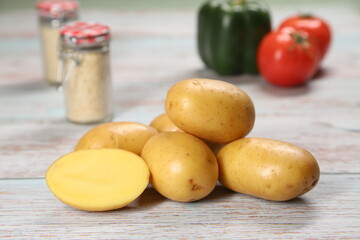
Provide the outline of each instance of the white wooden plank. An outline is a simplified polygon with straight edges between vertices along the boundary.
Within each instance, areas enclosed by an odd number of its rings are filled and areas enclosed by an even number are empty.
[[[287,202],[271,202],[231,192],[220,186],[207,198],[193,203],[180,203],[165,199],[149,187],[142,196],[128,207],[114,211],[98,213],[78,211],[67,206],[57,200],[49,191],[43,179],[17,179],[0,181],[0,238],[13,239],[161,239],[263,239],[355,239],[360,237],[360,208],[358,204],[360,200],[360,174],[322,174],[317,188],[300,198]]]

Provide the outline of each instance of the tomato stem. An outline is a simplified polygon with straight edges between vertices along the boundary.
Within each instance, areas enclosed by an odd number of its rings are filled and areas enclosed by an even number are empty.
[[[308,44],[308,38],[299,32],[293,32],[291,33],[290,34],[290,35],[293,39],[296,44],[304,45]]]
[[[310,13],[303,13],[299,14],[299,17],[302,18],[306,19],[313,18],[313,15]]]

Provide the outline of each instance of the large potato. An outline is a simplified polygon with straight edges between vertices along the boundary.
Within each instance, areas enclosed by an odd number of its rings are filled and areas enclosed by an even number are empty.
[[[226,143],[244,137],[249,133],[253,127],[255,119],[255,112],[253,103],[249,96],[242,90],[238,87],[232,84],[223,81],[207,79],[189,79],[178,82],[170,88],[167,94],[165,106],[167,115],[174,124],[184,131],[205,140],[212,142]]]
[[[260,138],[243,138],[230,143],[221,149],[217,155],[219,166],[219,181],[226,187],[234,191],[254,196],[265,199],[277,201],[284,201],[292,199],[301,195],[311,190],[317,183],[319,179],[320,172],[318,164],[315,158],[307,151],[294,145],[284,142],[275,140]]]
[[[169,118],[166,113],[163,113],[159,115],[152,120],[149,125],[154,128],[159,132],[184,132],[176,126]]]
[[[126,150],[134,153],[139,155],[146,141],[159,132],[157,130],[149,126],[143,124],[132,122],[111,122],[107,123],[101,124],[91,129],[81,137],[76,146],[75,150],[91,149],[108,148],[113,148]]]
[[[157,191],[164,196],[175,201],[186,202],[195,201],[201,199],[210,194],[217,184],[218,176],[218,164],[215,156],[208,146],[201,140],[189,134],[180,132],[163,132],[153,137],[145,144],[141,156],[146,162],[150,170],[151,175],[150,182]]]

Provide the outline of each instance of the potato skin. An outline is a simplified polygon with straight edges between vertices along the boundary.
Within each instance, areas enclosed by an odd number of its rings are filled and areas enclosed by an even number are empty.
[[[180,132],[164,132],[158,134],[150,139],[144,146],[141,156],[146,162],[150,170],[151,175],[150,180],[151,185],[161,194],[166,197],[175,201],[184,202],[189,202],[198,200],[203,198],[210,194],[217,184],[218,176],[218,164],[215,156],[208,146],[201,140],[189,134]]]
[[[223,186],[237,192],[269,200],[278,201],[286,201],[302,195],[314,188],[318,181],[320,176],[319,166],[315,158],[307,151],[289,143],[270,139],[260,138],[243,138],[230,143],[221,149],[217,155],[219,166],[219,180]]]
[[[149,125],[154,128],[159,132],[184,132],[176,126],[168,117],[166,113],[163,113],[159,115],[152,120]]]
[[[121,149],[129,151],[134,153],[140,155],[142,149],[147,140],[158,133],[157,130],[149,126],[140,123],[132,122],[111,122],[107,123],[101,124],[91,129],[81,137],[76,146],[75,151],[79,150],[88,149],[111,148]]]
[[[184,131],[205,140],[212,142],[227,143],[246,136],[252,130],[255,119],[255,111],[253,103],[251,99],[245,92],[235,85],[223,81],[208,79],[198,79],[194,78],[181,81],[172,86],[167,93],[165,105],[167,115],[175,125]]]

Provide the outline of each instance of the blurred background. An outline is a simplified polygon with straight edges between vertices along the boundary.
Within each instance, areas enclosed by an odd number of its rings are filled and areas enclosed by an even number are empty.
[[[89,8],[100,8],[123,9],[144,9],[175,8],[179,9],[184,8],[192,8],[196,7],[204,1],[200,0],[184,0],[180,1],[168,0],[104,0],[100,1],[96,0],[80,0],[82,7]],[[359,11],[359,0],[315,0],[268,0],[267,2],[272,5],[280,5],[293,6],[300,9],[303,4],[307,5],[310,4],[314,6],[318,6],[330,4],[348,5],[348,4],[358,8]],[[0,7],[1,11],[5,11],[18,9],[22,9],[33,8],[34,4],[37,0],[0,0]]]
[[[195,43],[196,23],[196,17],[197,11],[203,0],[184,0],[180,1],[166,0],[80,0],[80,20],[97,21],[111,26],[113,40],[112,44],[113,48],[112,54],[120,57],[113,61],[114,80],[131,76],[122,76],[121,69],[131,63],[131,54],[127,55],[131,49],[137,49],[144,54],[157,54],[157,58],[168,65],[173,61],[165,58],[174,56],[165,52],[176,51],[181,57],[192,55],[191,65],[198,70],[203,68],[197,56]],[[41,64],[40,47],[38,36],[38,22],[35,7],[36,0],[0,0],[0,62],[3,67],[9,66],[5,73],[15,80],[27,81],[24,79],[41,79],[41,66],[36,66]],[[347,51],[351,55],[355,55],[351,50],[352,46],[345,43],[350,39],[359,38],[358,34],[354,35],[353,29],[358,27],[360,12],[360,0],[354,0],[303,0],[299,1],[275,0],[267,0],[271,10],[273,28],[277,27],[279,23],[287,17],[300,12],[314,14],[327,20],[334,31],[334,37],[330,51],[324,65],[332,58],[331,52],[341,45],[340,51]],[[12,61],[16,62],[16,70],[23,64],[32,64],[32,67],[24,67],[32,72],[14,73]],[[18,59],[20,51],[23,54],[29,53],[36,57],[32,62],[25,62]],[[168,66],[176,72],[180,66]],[[153,71],[152,61],[146,63]],[[345,53],[344,61],[350,56]],[[342,60],[340,52],[337,60]],[[339,29],[342,35],[336,34]],[[160,10],[162,17],[157,14]],[[148,60],[144,59],[143,65]]]

